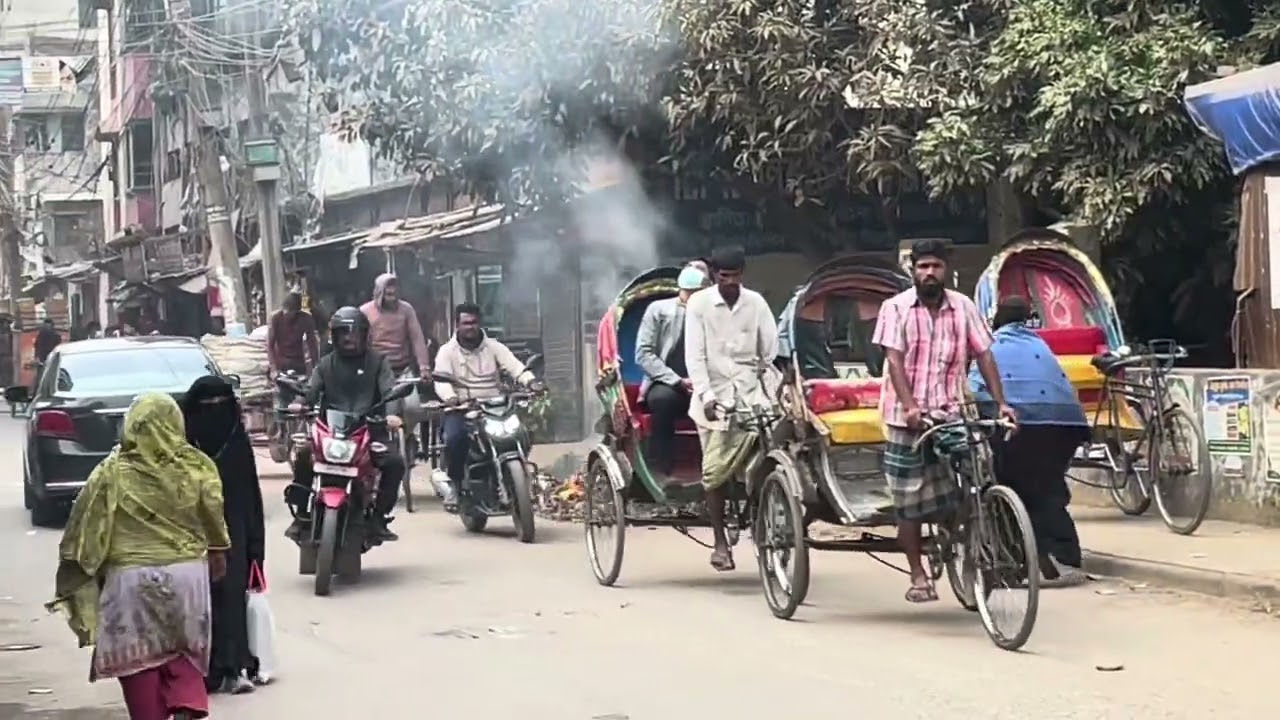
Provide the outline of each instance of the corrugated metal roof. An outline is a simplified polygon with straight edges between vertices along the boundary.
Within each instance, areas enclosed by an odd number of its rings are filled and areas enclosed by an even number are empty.
[[[486,206],[469,208],[385,223],[374,230],[366,240],[360,244],[360,249],[391,248],[424,243],[440,239],[455,239],[495,229],[511,221],[512,217],[506,214],[504,206],[495,204]]]

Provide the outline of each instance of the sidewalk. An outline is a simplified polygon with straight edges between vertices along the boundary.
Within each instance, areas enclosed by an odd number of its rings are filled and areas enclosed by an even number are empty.
[[[1197,592],[1215,596],[1280,604],[1280,529],[1208,520],[1191,536],[1181,536],[1168,531],[1153,508],[1148,516],[1135,518],[1125,516],[1116,509],[1072,506],[1072,510],[1085,552],[1085,569],[1092,574],[1123,577],[1176,589]]]

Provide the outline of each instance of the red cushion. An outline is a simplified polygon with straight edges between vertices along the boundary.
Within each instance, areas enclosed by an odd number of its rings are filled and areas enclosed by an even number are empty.
[[[632,420],[634,428],[641,437],[647,437],[651,420],[648,408],[639,399],[639,384],[625,384],[624,388],[628,404],[632,412]],[[677,419],[675,425],[677,433],[684,432],[695,433],[697,428],[691,419],[686,415]]]
[[[1098,352],[1098,347],[1105,347],[1106,341],[1105,333],[1101,328],[1094,326],[1087,327],[1059,328],[1042,328],[1035,330],[1055,354],[1059,356],[1072,355],[1093,355]]]
[[[878,407],[881,391],[880,380],[873,378],[850,379],[818,379],[806,380],[804,384],[807,403],[812,411],[819,414],[839,410]]]

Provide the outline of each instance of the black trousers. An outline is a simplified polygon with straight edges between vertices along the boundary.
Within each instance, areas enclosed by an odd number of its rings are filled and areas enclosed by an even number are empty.
[[[657,471],[669,475],[674,467],[675,422],[689,413],[691,397],[680,389],[661,383],[655,383],[646,391],[645,402],[652,417],[650,434],[648,441],[648,459]]]
[[[1011,439],[994,445],[997,481],[1015,490],[1026,507],[1032,523],[1038,549],[1042,558],[1048,554],[1062,564],[1079,568],[1083,562],[1077,530],[1068,510],[1070,492],[1066,478],[1072,457],[1087,435],[1088,429],[1056,426],[1027,426],[1023,425]]]
[[[390,433],[381,428],[371,434],[373,439],[383,443],[388,449],[385,453],[375,456],[374,464],[380,471],[375,509],[379,514],[388,515],[394,510],[407,466],[404,458],[401,454],[397,443],[393,442]]]

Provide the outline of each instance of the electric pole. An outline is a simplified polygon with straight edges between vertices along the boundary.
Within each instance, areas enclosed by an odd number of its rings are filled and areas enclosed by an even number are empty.
[[[3,266],[5,283],[7,287],[7,309],[15,329],[18,325],[19,317],[18,296],[21,289],[21,257],[19,244],[22,237],[17,223],[19,215],[14,188],[14,160],[12,143],[11,112],[10,106],[0,106],[0,240],[3,244],[1,256]]]
[[[247,300],[235,237],[228,206],[228,198],[218,150],[219,136],[215,129],[207,128],[200,109],[211,110],[203,75],[189,72],[185,108],[198,135],[195,145],[197,173],[210,241],[209,267],[218,288],[225,326],[239,323],[246,332],[250,331]],[[189,24],[191,16],[190,0],[171,0],[169,7],[172,21],[176,24]],[[177,47],[172,52],[183,52],[185,48]]]
[[[248,66],[245,72],[248,89],[251,137],[246,143],[246,157],[252,173],[257,193],[259,229],[259,248],[261,253],[265,300],[268,316],[283,305],[285,284],[280,233],[280,222],[277,185],[280,175],[278,141],[272,136],[265,98],[265,83],[261,70],[254,66]]]

